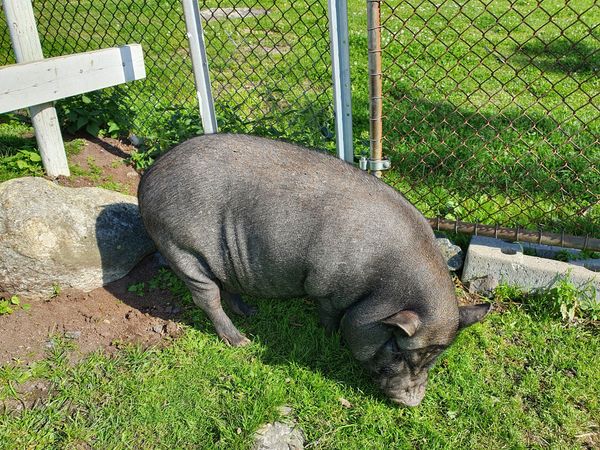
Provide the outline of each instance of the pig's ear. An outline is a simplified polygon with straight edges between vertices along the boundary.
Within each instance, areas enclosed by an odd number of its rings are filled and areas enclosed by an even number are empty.
[[[459,307],[459,330],[467,327],[482,320],[485,316],[491,309],[491,304],[478,304],[480,305],[467,306],[463,306]]]
[[[383,320],[382,323],[393,326],[397,327],[402,330],[409,338],[416,332],[420,325],[420,320],[418,316],[415,312],[407,310],[403,310]]]

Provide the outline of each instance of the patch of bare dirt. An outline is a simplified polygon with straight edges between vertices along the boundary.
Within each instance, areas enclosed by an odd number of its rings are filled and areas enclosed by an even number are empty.
[[[175,302],[169,292],[160,290],[151,290],[142,296],[127,290],[131,284],[150,280],[158,270],[158,264],[153,256],[148,256],[124,278],[87,293],[75,290],[66,290],[54,298],[43,301],[32,301],[29,311],[18,309],[11,314],[0,316],[0,328],[2,336],[2,346],[0,346],[0,364],[18,361],[25,363],[42,358],[47,350],[54,346],[53,337],[58,335],[73,341],[77,349],[73,355],[73,360],[99,349],[103,349],[109,352],[116,350],[121,343],[137,343],[148,346],[169,342],[171,338],[178,336],[181,330],[178,322],[184,312],[182,307]]]
[[[80,169],[69,177],[58,177],[58,184],[71,187],[85,187],[94,186],[107,187],[133,196],[137,196],[137,188],[141,176],[134,168],[127,164],[127,160],[135,149],[134,146],[124,141],[107,137],[91,137],[87,135],[77,136],[85,142],[84,147],[78,154],[69,156],[70,164]]]
[[[15,386],[14,387],[18,397],[16,398],[10,397],[0,401],[0,412],[7,413],[18,413],[26,409],[31,409],[43,404],[52,391],[53,387],[50,381],[35,379],[33,380],[28,380]]]

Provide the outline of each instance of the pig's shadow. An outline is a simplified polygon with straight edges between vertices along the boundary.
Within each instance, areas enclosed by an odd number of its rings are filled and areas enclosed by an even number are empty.
[[[258,314],[248,318],[234,315],[230,310],[226,312],[240,330],[253,340],[261,343],[265,349],[260,354],[264,363],[271,365],[288,365],[292,362],[300,366],[322,374],[345,385],[381,400],[386,399],[375,387],[362,366],[356,361],[337,335],[330,336],[319,326],[315,303],[305,299],[287,300],[261,300],[246,298],[248,302],[259,307]],[[119,300],[142,313],[158,318],[187,324],[205,333],[215,335],[214,327],[198,307],[180,299],[169,290],[150,287],[150,280],[155,280],[163,262],[155,252],[143,258],[127,276],[108,284],[103,287]],[[112,231],[122,228],[131,233],[131,228],[126,224],[139,219],[136,208],[132,209],[130,204],[107,205],[97,220],[97,240],[101,255],[104,274],[111,273],[115,258],[123,258],[123,248],[116,250],[116,233],[105,231],[110,221],[114,222]]]

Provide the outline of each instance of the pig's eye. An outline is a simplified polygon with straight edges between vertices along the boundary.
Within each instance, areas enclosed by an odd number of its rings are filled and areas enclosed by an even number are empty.
[[[400,351],[400,350],[396,341],[395,337],[393,337],[388,341],[387,345],[388,349],[393,353],[396,353]]]

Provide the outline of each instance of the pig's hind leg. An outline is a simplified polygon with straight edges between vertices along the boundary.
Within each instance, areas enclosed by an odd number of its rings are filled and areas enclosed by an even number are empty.
[[[220,289],[216,282],[207,275],[210,271],[202,259],[192,254],[176,248],[171,251],[163,248],[161,252],[169,262],[171,266],[177,274],[185,283],[191,292],[194,303],[202,309],[212,322],[219,337],[232,346],[244,346],[251,341],[238,330],[224,311],[221,304],[221,300]]]
[[[241,316],[248,317],[252,316],[257,313],[257,308],[249,305],[245,303],[239,294],[230,293],[223,289],[221,289],[220,293],[222,299],[232,311],[236,314]]]

